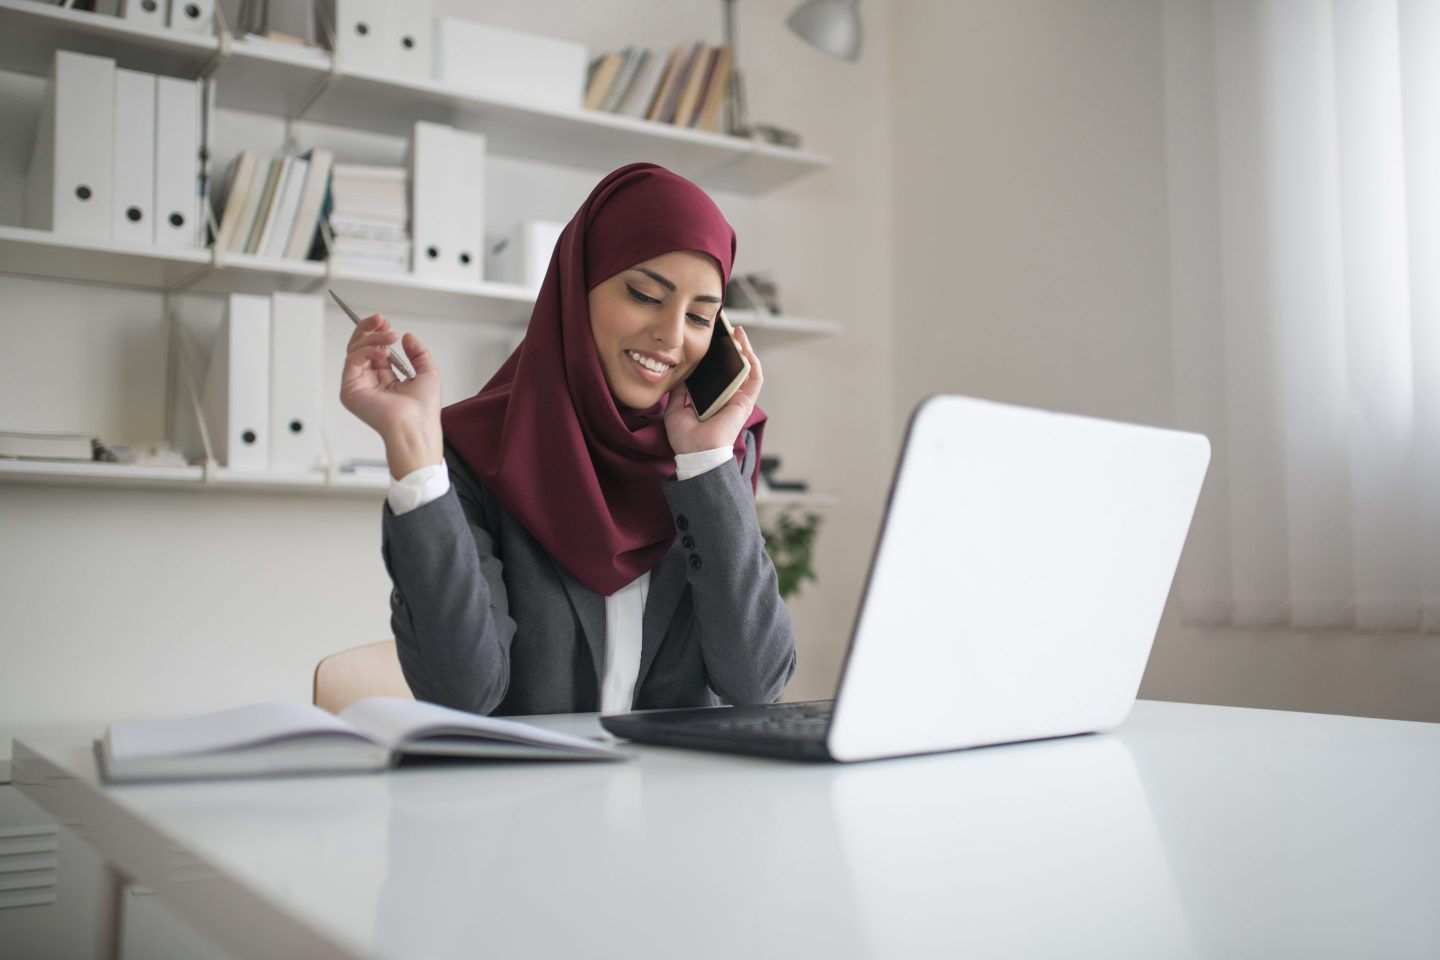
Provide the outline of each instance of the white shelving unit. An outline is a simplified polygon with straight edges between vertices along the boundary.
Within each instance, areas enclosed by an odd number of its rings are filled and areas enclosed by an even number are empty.
[[[199,466],[169,467],[139,466],[97,462],[21,460],[0,458],[0,483],[38,483],[101,487],[121,487],[205,492],[225,492],[351,494],[377,499],[389,489],[389,477],[385,473],[371,470],[330,476],[321,470],[304,473],[248,473],[219,468],[211,478],[206,477],[204,468]],[[790,506],[824,507],[838,503],[838,497],[824,492],[770,491],[762,485],[755,499],[759,508],[782,508]]]
[[[438,317],[473,318],[478,303],[508,304],[523,307],[505,327],[523,328],[537,291],[518,285],[494,282],[460,283],[431,280],[409,274],[381,275],[329,270],[327,262],[277,259],[230,253],[215,261],[211,251],[131,245],[114,241],[77,240],[30,228],[0,226],[0,272],[72,281],[164,291],[222,294],[271,291],[320,292],[333,284],[359,306],[378,311],[398,311]],[[840,325],[831,321],[732,309],[730,319],[766,336],[791,337],[834,335],[841,331]]]
[[[602,173],[638,158],[652,159],[709,188],[757,195],[830,165],[829,156],[723,134],[681,128],[580,108],[562,110],[500,101],[430,81],[401,80],[341,63],[325,52],[182,33],[138,29],[117,18],[61,8],[31,0],[0,0],[0,63],[8,69],[38,75],[47,74],[55,49],[66,49],[112,57],[120,66],[185,77],[214,76],[220,106],[319,122],[393,134],[407,134],[419,119],[485,132],[488,149],[506,155],[592,169]]]
[[[338,63],[330,53],[233,38],[138,28],[119,18],[63,8],[33,0],[0,0],[0,69],[44,76],[59,48],[109,57],[123,67],[174,76],[216,78],[219,106],[386,133],[407,135],[418,119],[484,132],[489,150],[508,156],[606,171],[636,159],[651,159],[711,189],[759,194],[829,166],[829,156],[584,109],[562,110],[498,101],[434,82],[395,79]],[[333,285],[361,309],[486,322],[507,336],[523,329],[537,292],[514,284],[437,282],[407,274],[381,275],[333,271],[327,263],[76,239],[22,227],[0,225],[0,273],[176,293],[320,292]],[[0,482],[72,484],[190,490],[304,491],[375,496],[389,487],[385,474],[324,472],[255,474],[199,467],[162,468],[93,463],[0,460]],[[769,343],[840,333],[834,321],[735,310],[728,315]],[[836,499],[824,493],[779,493],[762,489],[756,503],[827,505]]]
[[[373,498],[388,489],[388,477],[377,473],[341,474],[332,479],[321,471],[298,473],[271,472],[252,474],[220,468],[208,479],[202,466],[167,467],[126,465],[100,462],[55,461],[0,459],[0,482],[55,484],[202,491],[302,492],[363,494]]]

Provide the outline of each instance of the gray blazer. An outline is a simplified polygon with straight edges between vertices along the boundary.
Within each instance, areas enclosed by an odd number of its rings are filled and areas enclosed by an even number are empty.
[[[598,710],[600,679],[605,661],[605,599],[564,569],[477,479],[461,459],[446,448],[452,486],[444,496],[399,516],[383,506],[382,555],[392,581],[391,611],[399,658],[408,684],[417,698],[481,714],[514,715]],[[672,477],[662,483],[678,534],[651,574],[642,625],[642,654],[633,705],[634,709],[767,702],[777,698],[795,670],[794,633],[756,518],[750,479],[755,466],[753,437],[747,437],[745,461],[728,463],[682,482]]]

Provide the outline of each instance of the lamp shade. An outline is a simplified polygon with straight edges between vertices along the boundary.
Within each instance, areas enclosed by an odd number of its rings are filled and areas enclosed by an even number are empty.
[[[786,21],[788,27],[800,37],[831,56],[853,61],[857,59],[861,48],[862,30],[858,10],[858,0],[807,0],[790,14]]]

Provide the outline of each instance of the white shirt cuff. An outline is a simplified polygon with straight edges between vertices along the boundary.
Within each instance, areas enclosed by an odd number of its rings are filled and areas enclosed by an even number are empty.
[[[707,472],[734,458],[733,447],[721,447],[692,453],[676,454],[677,480],[686,480]]]
[[[393,513],[398,516],[415,509],[444,495],[450,486],[446,464],[441,462],[416,469],[399,480],[393,480],[386,498]]]

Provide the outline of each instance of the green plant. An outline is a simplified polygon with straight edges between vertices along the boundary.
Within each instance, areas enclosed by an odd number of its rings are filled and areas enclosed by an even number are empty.
[[[769,525],[762,524],[765,546],[778,575],[780,595],[784,600],[797,592],[805,580],[816,581],[813,565],[813,548],[822,517],[810,511],[798,518],[787,508]]]

